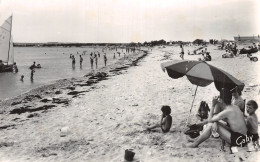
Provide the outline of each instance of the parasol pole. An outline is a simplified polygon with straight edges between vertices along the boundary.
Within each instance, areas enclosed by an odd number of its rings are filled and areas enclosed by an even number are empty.
[[[186,123],[186,127],[189,123],[190,117],[193,105],[195,98],[198,86],[199,85],[197,85],[194,95],[194,96],[191,106],[188,118]]]

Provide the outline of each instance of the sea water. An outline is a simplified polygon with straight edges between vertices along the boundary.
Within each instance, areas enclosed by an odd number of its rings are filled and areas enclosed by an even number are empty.
[[[104,59],[103,54],[106,53],[107,57],[107,65],[112,64],[124,56],[125,50],[121,49],[117,49],[110,50],[107,48],[103,49],[103,47],[39,47],[14,47],[14,59],[17,64],[19,71],[18,73],[13,73],[9,72],[5,73],[0,73],[0,100],[16,96],[20,94],[43,85],[49,84],[54,81],[59,79],[77,77],[81,77],[90,72],[91,72],[90,57],[90,53],[95,51],[99,51],[100,55],[98,62],[98,68],[104,67]],[[43,67],[39,69],[35,69],[34,78],[32,82],[30,78],[31,70],[28,68],[35,62]],[[72,67],[72,60],[69,58],[72,53],[75,57],[76,61],[75,68]],[[80,67],[79,58],[80,53],[83,58],[82,68]],[[20,81],[21,75],[24,75],[24,80]],[[113,58],[115,52],[116,56],[116,59]],[[120,58],[117,52],[121,53]],[[86,51],[84,56],[82,55],[84,51]],[[96,69],[95,62],[94,63],[94,69]]]

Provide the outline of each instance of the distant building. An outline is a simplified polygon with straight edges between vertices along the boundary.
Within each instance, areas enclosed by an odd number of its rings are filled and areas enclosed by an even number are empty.
[[[234,37],[234,40],[237,41],[260,41],[260,36],[259,35],[257,36],[240,36]]]

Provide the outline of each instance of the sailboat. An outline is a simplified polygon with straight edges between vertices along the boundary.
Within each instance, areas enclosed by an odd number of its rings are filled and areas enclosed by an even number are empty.
[[[12,16],[10,16],[0,27],[0,72],[17,72],[18,70],[16,64],[15,62],[14,64],[14,51],[12,37],[11,33],[12,29]]]

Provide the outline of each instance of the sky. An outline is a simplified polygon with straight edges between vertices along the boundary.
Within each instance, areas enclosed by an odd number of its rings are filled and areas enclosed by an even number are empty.
[[[140,42],[165,39],[167,41],[192,41],[196,39],[202,39],[206,40],[213,39],[226,39],[233,40],[233,36],[257,36],[260,32],[260,0],[0,0],[0,25],[13,13],[13,18],[12,33],[14,42],[23,42],[27,43],[44,42],[67,42],[90,43],[119,43]]]

